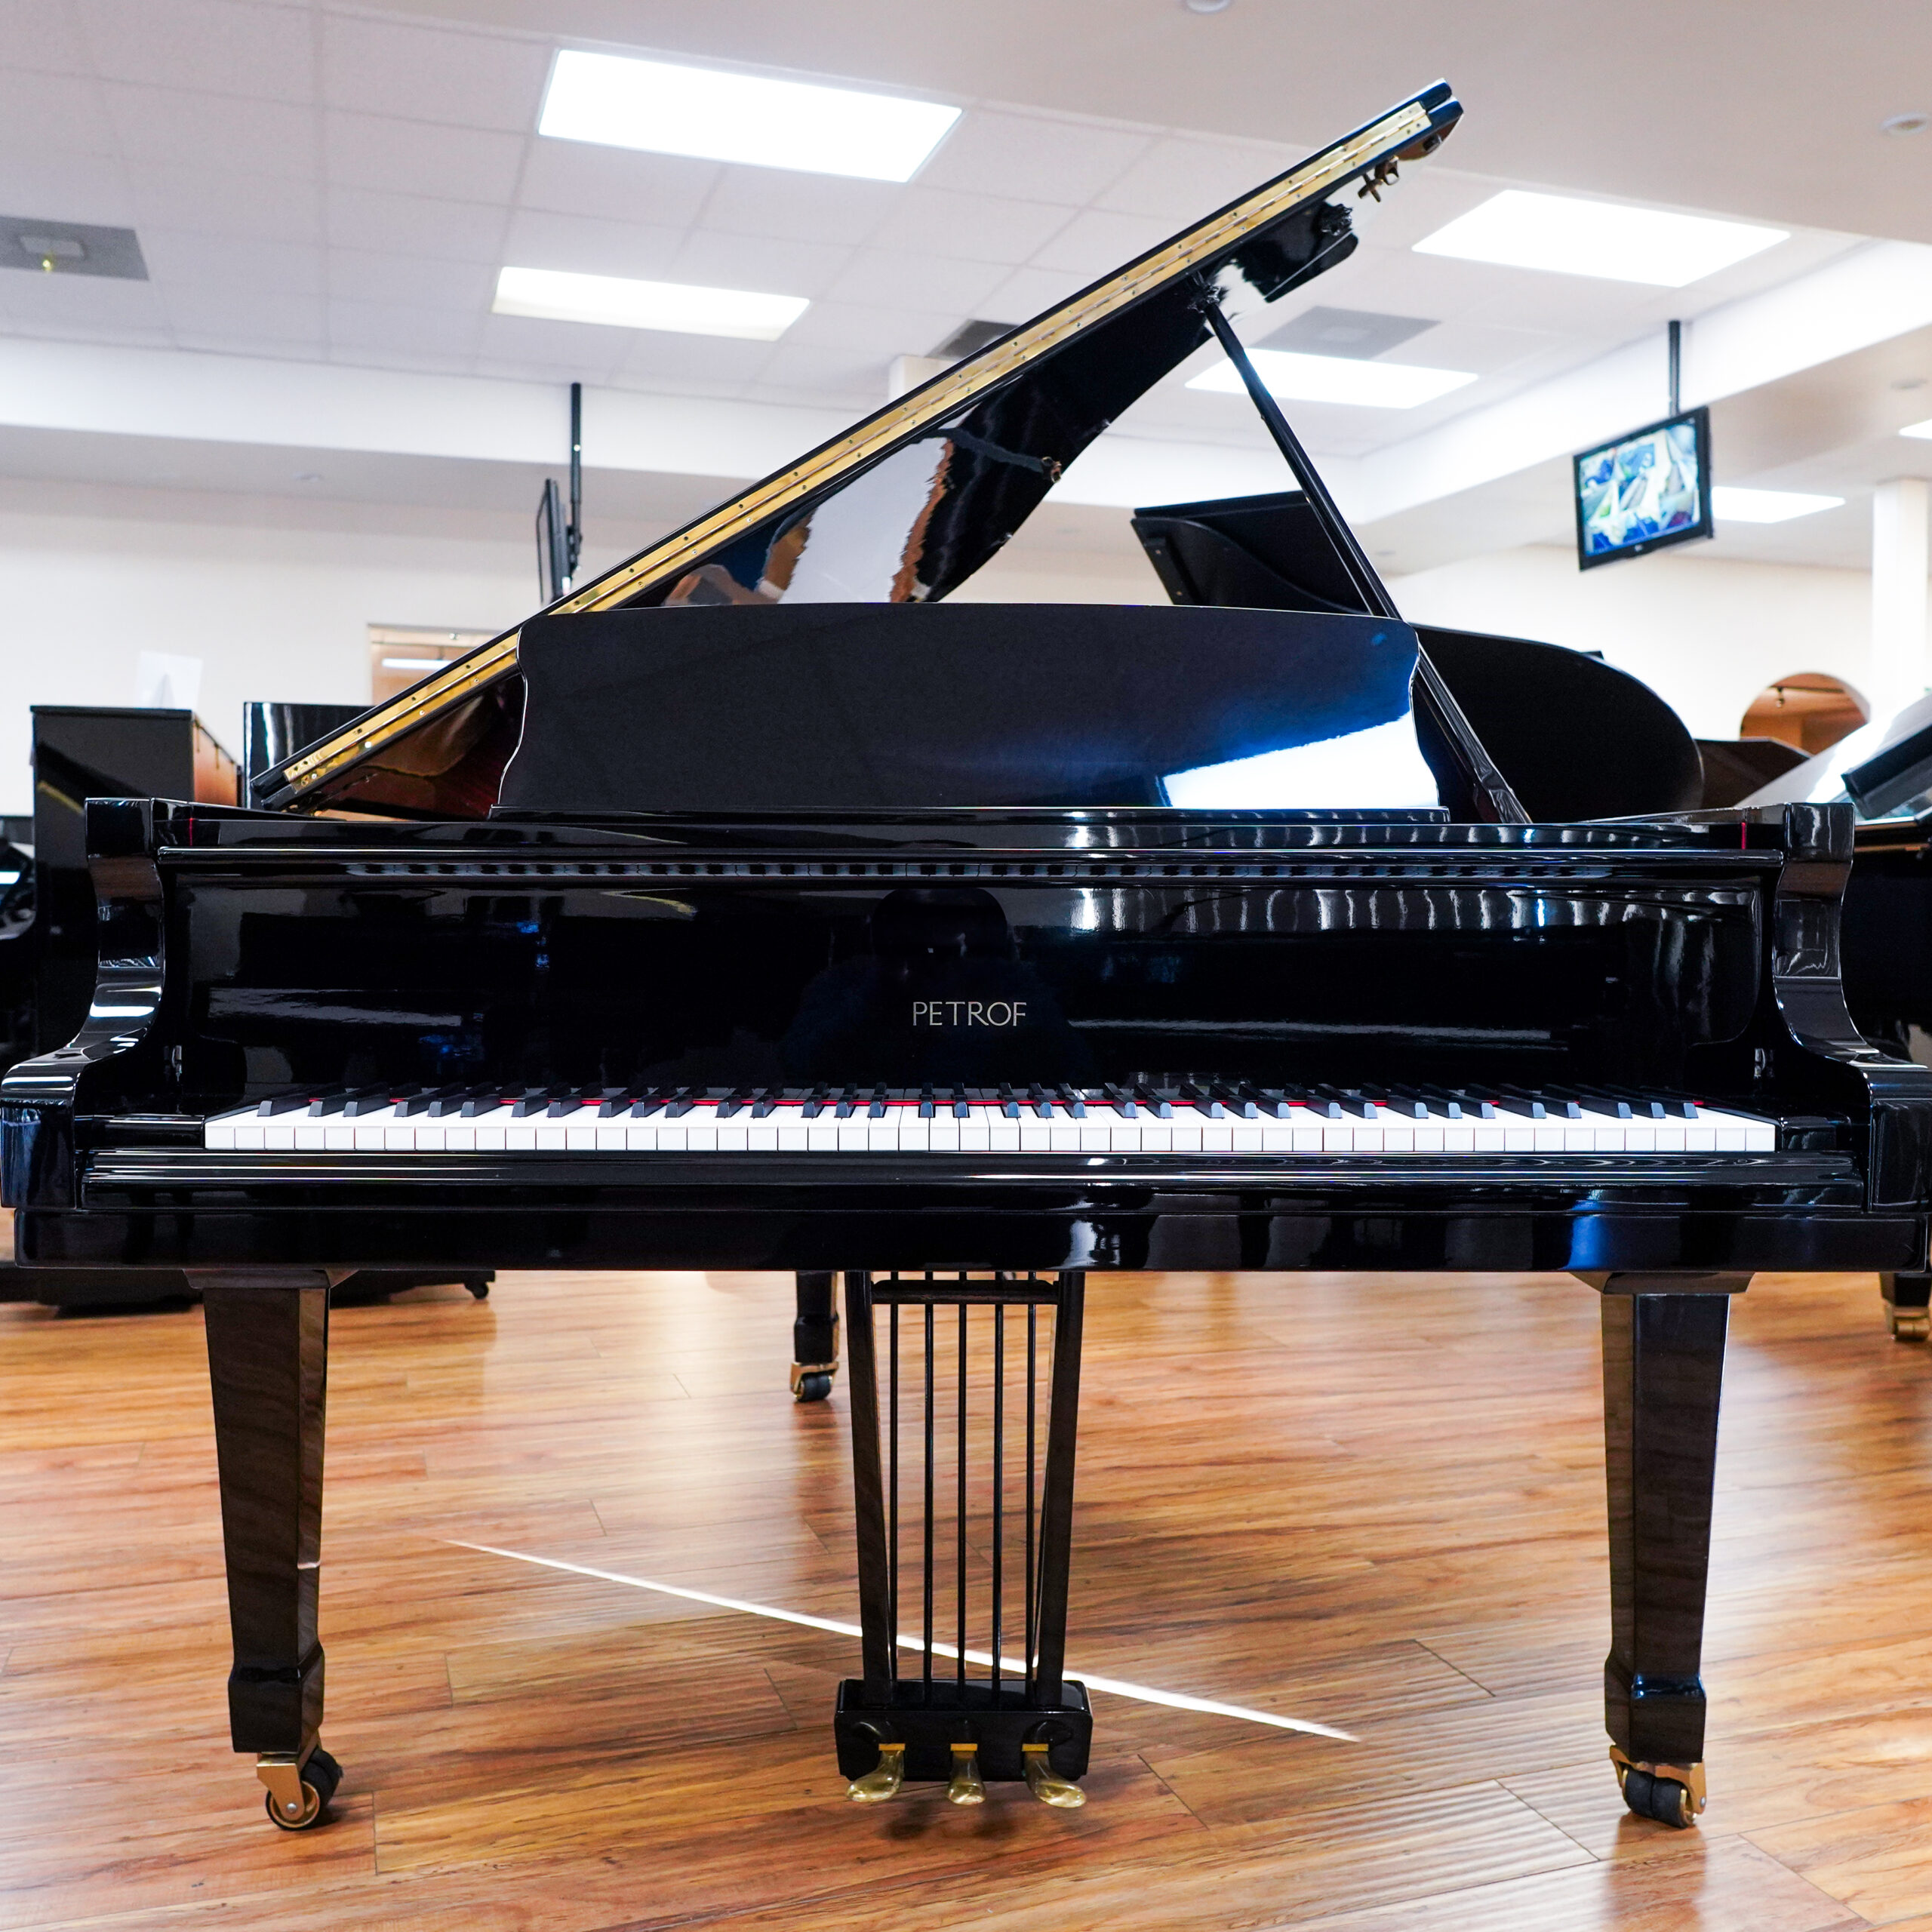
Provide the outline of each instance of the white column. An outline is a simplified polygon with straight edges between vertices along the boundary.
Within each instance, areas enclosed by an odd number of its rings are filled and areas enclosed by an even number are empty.
[[[1907,476],[1878,485],[1873,499],[1870,697],[1875,718],[1884,719],[1924,694],[1932,678],[1932,665],[1928,665],[1928,508],[1932,506],[1932,487],[1925,478]]]

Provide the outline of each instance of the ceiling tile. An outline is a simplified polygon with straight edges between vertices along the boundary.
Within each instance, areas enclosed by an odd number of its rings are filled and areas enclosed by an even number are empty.
[[[125,164],[112,154],[54,155],[41,150],[0,146],[0,182],[4,182],[10,212],[23,212],[48,218],[110,226],[133,226],[136,221],[135,205]]]
[[[348,248],[332,248],[327,251],[328,291],[332,298],[429,309],[454,310],[478,318],[488,309],[496,280],[496,269],[487,264]]]
[[[1296,151],[1285,147],[1167,137],[1159,140],[1095,201],[1098,208],[1156,219],[1171,232],[1189,226],[1285,171],[1300,157]]]
[[[1032,266],[1076,275],[1084,282],[1109,273],[1166,240],[1171,231],[1166,223],[1148,217],[1091,209],[1076,214],[1032,256]]]
[[[870,238],[874,248],[898,249],[1011,265],[1026,261],[1064,226],[1069,211],[1054,204],[956,192],[914,184],[900,190],[900,198]]]
[[[900,207],[911,190],[899,183],[854,180],[747,165],[718,168],[715,183],[701,209],[703,225],[725,232],[852,245],[865,241]]]
[[[884,403],[890,358],[872,353],[848,352],[786,341],[777,343],[746,392],[752,398],[822,406],[835,398],[849,401],[859,414]]]
[[[78,31],[66,0],[0,0],[0,48],[5,48],[9,66],[70,74],[91,74],[95,72],[92,52]]]
[[[248,238],[217,237],[155,228],[140,236],[152,278],[171,295],[180,287],[244,298],[253,294],[281,297],[320,295],[323,289],[322,252],[318,247]]]
[[[358,188],[333,186],[325,191],[326,236],[333,245],[447,259],[498,263],[504,260],[503,241],[509,217],[503,206],[433,198]]]
[[[498,132],[439,127],[379,116],[331,111],[324,115],[326,168],[330,183],[432,197],[488,202],[508,202],[514,191],[526,143],[520,137]]]
[[[991,293],[1009,278],[1003,265],[898,252],[878,247],[859,250],[847,268],[826,291],[828,299],[848,303],[873,304],[882,309],[951,311],[964,316],[979,315]]]
[[[516,266],[658,280],[669,278],[672,266],[686,238],[684,229],[632,224],[544,211],[523,210],[510,217],[501,260]]]
[[[968,317],[964,310],[917,310],[882,307],[875,304],[817,301],[785,333],[783,343],[821,346],[854,354],[869,354],[884,361],[902,354],[927,354]]]
[[[1080,291],[1091,278],[1035,266],[1024,266],[1006,277],[986,298],[979,312],[986,319],[1016,324],[1028,321]]]
[[[517,198],[522,207],[624,221],[643,221],[661,226],[685,226],[694,221],[724,171],[716,163],[681,157],[641,154],[587,143],[538,137],[532,139]]]
[[[627,381],[650,380],[685,387],[700,384],[723,393],[736,393],[752,379],[770,356],[772,345],[741,340],[642,331],[630,332],[631,345],[621,366]]]
[[[54,155],[71,153],[113,155],[119,151],[114,126],[106,112],[100,87],[94,80],[41,73],[0,71],[0,129],[9,146]]]
[[[312,182],[275,175],[194,168],[164,163],[151,163],[132,171],[133,195],[140,232],[155,228],[251,238],[313,243],[321,238],[321,189]]]
[[[1147,135],[1057,119],[974,109],[968,111],[915,179],[924,186],[1081,206],[1094,200],[1147,150],[1152,142]]]
[[[163,298],[178,345],[185,348],[206,348],[236,352],[277,352],[290,349],[320,350],[325,340],[325,306],[318,297],[282,292],[260,285],[229,288],[191,284],[164,288]]]
[[[444,309],[335,299],[327,304],[326,319],[331,348],[437,358],[448,365],[466,364],[476,355],[481,343],[485,318],[480,310],[465,314]]]
[[[10,272],[0,275],[0,309],[13,333],[100,340],[97,332],[165,328],[168,319],[160,294],[152,284],[100,277]]]
[[[816,298],[829,291],[852,258],[854,251],[848,247],[798,240],[782,241],[694,231],[688,232],[672,266],[669,278],[685,283]]]
[[[457,125],[533,134],[552,58],[548,43],[441,26],[420,26],[328,13],[323,17],[323,85],[325,100],[333,107]]]
[[[232,173],[260,172],[296,178],[313,178],[318,161],[317,129],[314,112],[299,106],[230,96],[109,83],[103,89],[108,113],[122,152],[131,162],[165,162]]]
[[[315,96],[312,15],[306,8],[249,3],[248,0],[78,0],[78,11],[100,74],[106,78],[189,90],[308,103]]]
[[[636,332],[615,328],[517,317],[488,315],[483,320],[479,355],[479,373],[498,373],[528,379],[605,380],[620,366],[635,343]]]

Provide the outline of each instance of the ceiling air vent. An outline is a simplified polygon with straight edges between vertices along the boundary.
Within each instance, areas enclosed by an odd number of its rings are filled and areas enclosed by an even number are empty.
[[[42,272],[147,280],[148,273],[135,232],[131,229],[88,225],[38,218],[0,215],[0,266]]]
[[[1435,321],[1319,306],[1312,307],[1257,341],[1269,347],[1310,355],[1370,360],[1436,325]]]

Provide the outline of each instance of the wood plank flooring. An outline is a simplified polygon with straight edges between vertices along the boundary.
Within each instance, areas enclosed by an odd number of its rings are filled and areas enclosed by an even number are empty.
[[[777,1276],[504,1276],[486,1305],[440,1290],[335,1315],[323,1576],[331,1749],[347,1767],[333,1824],[303,1838],[277,1834],[225,1734],[226,1612],[199,1312],[79,1318],[0,1308],[0,1927],[568,1932],[691,1925],[761,1932],[891,1927],[1356,1932],[1825,1932],[1872,1924],[1932,1931],[1932,1352],[1889,1341],[1869,1278],[1762,1278],[1735,1309],[1721,1448],[1709,1647],[1711,1811],[1687,1834],[1629,1819],[1607,1764],[1598,1690],[1607,1623],[1595,1297],[1561,1278],[1091,1277],[1069,1662],[1106,1675],[1342,1727],[1350,1744],[1101,1695],[1088,1807],[1057,1814],[1006,1788],[975,1813],[920,1792],[877,1809],[847,1803],[829,1748],[833,1687],[857,1666],[852,1640],[455,1547],[476,1542],[842,1620],[855,1617],[844,1401],[799,1408],[786,1398],[790,1283]]]

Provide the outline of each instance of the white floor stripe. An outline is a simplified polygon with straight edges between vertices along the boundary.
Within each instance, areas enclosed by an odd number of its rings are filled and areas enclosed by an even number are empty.
[[[863,1635],[858,1626],[592,1567],[457,1539],[437,1539],[446,1545],[855,1638]],[[1343,1742],[1359,1741],[1349,1732],[1314,1722],[1100,1676],[1069,1666],[1067,1673],[1092,1689],[1161,1706],[1233,1718]],[[964,1653],[967,1662],[990,1666],[991,1654],[970,1649]],[[958,1658],[957,1648],[935,1641],[934,1655]],[[915,1640],[902,1636],[900,1647],[910,1651],[922,1647]]]

